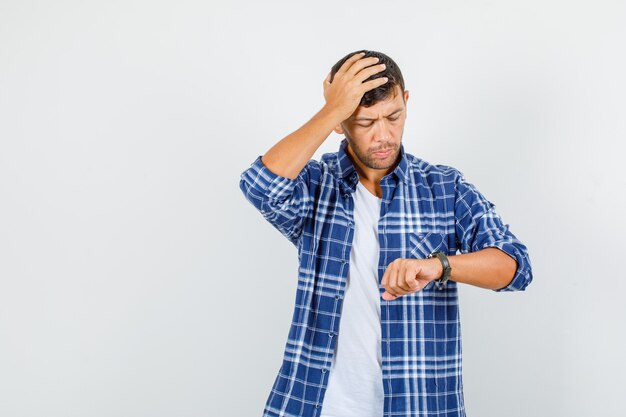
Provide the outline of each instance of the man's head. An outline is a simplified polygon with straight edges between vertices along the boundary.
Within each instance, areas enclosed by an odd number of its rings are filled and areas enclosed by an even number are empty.
[[[387,77],[389,81],[382,85],[366,92],[363,96],[358,107],[351,116],[335,128],[335,132],[344,135],[348,142],[348,153],[356,164],[369,176],[380,177],[393,168],[399,160],[401,143],[406,115],[406,103],[408,99],[408,93],[405,89],[404,82],[400,69],[394,61],[383,53],[372,51],[363,50],[350,53],[336,63],[331,69],[330,78],[331,84],[336,73],[349,57],[360,52],[365,52],[364,58],[374,56],[379,58],[378,64],[382,63],[386,65],[386,69],[369,77],[366,81],[381,77]],[[391,154],[383,155],[375,153],[382,150],[391,150]]]
[[[372,90],[367,91],[363,96],[360,102],[359,106],[369,107],[380,101],[385,100],[395,95],[397,90],[395,86],[399,86],[401,92],[405,92],[405,87],[403,77],[399,67],[391,58],[381,52],[365,50],[360,50],[350,53],[342,58],[331,68],[330,75],[330,83],[334,78],[335,74],[350,57],[361,52],[365,53],[362,58],[375,57],[379,59],[378,64],[385,64],[386,68],[382,71],[374,74],[363,82],[383,77],[388,77],[388,82]]]

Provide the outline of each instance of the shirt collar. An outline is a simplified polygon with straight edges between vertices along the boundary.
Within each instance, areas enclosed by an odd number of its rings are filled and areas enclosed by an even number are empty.
[[[339,148],[338,156],[339,176],[344,179],[356,182],[358,175],[352,162],[346,151],[348,143],[345,137],[341,142]],[[383,178],[385,178],[390,175],[394,175],[399,181],[405,181],[407,177],[408,163],[407,157],[404,148],[404,146],[401,142],[400,147],[400,161],[392,172]]]

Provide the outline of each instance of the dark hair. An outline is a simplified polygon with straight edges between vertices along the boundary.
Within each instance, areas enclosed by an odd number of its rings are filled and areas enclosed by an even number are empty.
[[[385,63],[386,67],[383,71],[377,73],[371,76],[364,81],[368,81],[382,77],[387,77],[388,81],[384,84],[366,92],[363,96],[360,102],[359,106],[369,107],[379,102],[395,96],[396,92],[396,85],[400,87],[400,93],[403,95],[405,88],[403,77],[399,67],[391,58],[381,52],[365,50],[360,50],[348,54],[338,61],[331,69],[330,78],[331,84],[336,73],[345,62],[353,55],[362,52],[366,54],[362,57],[378,57],[379,61],[376,65]]]

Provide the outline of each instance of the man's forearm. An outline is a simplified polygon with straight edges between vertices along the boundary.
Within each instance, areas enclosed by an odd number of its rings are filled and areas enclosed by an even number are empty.
[[[341,121],[336,114],[325,106],[310,119],[310,120],[297,130],[284,138],[277,143],[264,154],[261,159],[263,163],[269,170],[278,175],[286,177],[291,179],[295,179],[321,145],[328,137],[333,130]]]
[[[498,289],[506,287],[512,280],[517,269],[517,261],[506,253],[497,248],[489,247],[476,252],[454,255],[448,257],[452,272],[449,280],[489,289]]]

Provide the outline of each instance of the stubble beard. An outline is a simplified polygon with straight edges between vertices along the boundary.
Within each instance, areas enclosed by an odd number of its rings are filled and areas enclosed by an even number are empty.
[[[375,150],[378,151],[392,149],[392,154],[383,159],[375,156],[372,150],[368,152],[363,152],[363,150],[353,145],[351,140],[349,143],[353,152],[362,164],[371,169],[383,170],[391,168],[397,161],[400,151],[400,145],[391,147],[387,145],[385,145]]]

